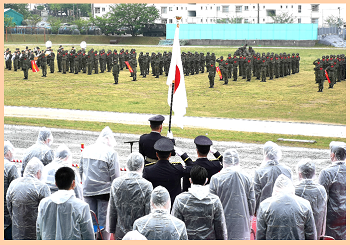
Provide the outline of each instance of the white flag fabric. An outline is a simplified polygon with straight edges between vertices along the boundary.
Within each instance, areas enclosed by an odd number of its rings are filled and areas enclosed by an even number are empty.
[[[188,106],[183,69],[181,58],[181,55],[179,39],[179,25],[178,23],[175,32],[173,44],[172,55],[167,81],[167,85],[169,86],[168,95],[168,103],[170,107],[171,102],[172,84],[174,80],[174,86],[173,105],[172,109],[174,112],[174,120],[176,125],[183,128],[183,124],[184,120],[183,116],[186,114],[186,107]]]

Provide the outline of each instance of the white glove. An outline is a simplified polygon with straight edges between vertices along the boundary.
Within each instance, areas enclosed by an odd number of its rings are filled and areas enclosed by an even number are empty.
[[[169,139],[173,139],[173,134],[170,130],[170,133],[168,130],[167,136]]]
[[[183,155],[184,153],[181,149],[175,146],[174,147],[175,153],[179,156]]]
[[[218,151],[211,146],[210,148],[210,152],[213,154],[217,152]]]

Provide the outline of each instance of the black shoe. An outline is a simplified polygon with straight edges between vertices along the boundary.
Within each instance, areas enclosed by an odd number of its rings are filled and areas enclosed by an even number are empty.
[[[118,82],[113,83],[116,84],[118,84]]]
[[[158,74],[156,77],[155,75],[155,78],[159,78]]]
[[[251,80],[249,79],[246,81],[249,82]]]
[[[213,86],[208,87],[211,88],[213,88]]]
[[[227,85],[229,83],[225,83],[222,85]]]
[[[246,79],[246,77],[242,77],[242,79]]]
[[[45,77],[43,74],[41,77]]]
[[[25,77],[25,78],[22,79],[24,80],[29,79]]]

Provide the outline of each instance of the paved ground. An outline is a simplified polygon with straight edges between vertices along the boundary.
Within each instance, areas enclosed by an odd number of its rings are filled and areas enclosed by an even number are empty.
[[[191,117],[184,117],[184,127],[188,127],[214,129],[223,130],[266,133],[283,134],[329,137],[335,137],[346,138],[346,126],[342,125],[319,124],[311,123],[299,123],[275,121],[267,121],[251,120],[235,119],[213,118]],[[149,125],[148,119],[153,115],[147,114],[125,113],[90,111],[62,109],[43,108],[4,106],[4,115],[11,117],[26,117],[50,119],[72,120],[83,121],[94,121],[142,125]],[[166,115],[165,126],[169,120]]]

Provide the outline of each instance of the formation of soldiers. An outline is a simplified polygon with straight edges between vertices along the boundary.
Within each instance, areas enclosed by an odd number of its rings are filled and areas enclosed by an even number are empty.
[[[341,82],[341,80],[345,80],[346,78],[346,56],[343,54],[339,55],[330,55],[322,56],[322,59],[318,59],[313,62],[314,66],[315,65],[314,69],[315,73],[315,79],[319,89],[318,92],[323,92],[324,85],[324,81],[327,80],[326,74],[328,74],[329,82],[329,89],[333,87],[336,82]]]
[[[247,50],[245,45],[239,48],[235,51],[233,57],[230,53],[226,59],[222,56],[216,60],[214,53],[210,54],[208,51],[206,58],[206,65],[210,84],[209,88],[213,88],[216,67],[215,66],[217,61],[219,64],[219,68],[223,78],[219,79],[224,81],[224,85],[228,85],[228,79],[233,78],[233,81],[237,81],[238,76],[242,76],[242,79],[246,79],[247,82],[251,81],[253,75],[257,80],[261,80],[261,82],[266,82],[266,77],[269,77],[270,79],[282,77],[297,73],[299,73],[300,57],[298,53],[290,55],[285,53],[275,54],[272,52],[263,53],[255,52],[251,46]]]

